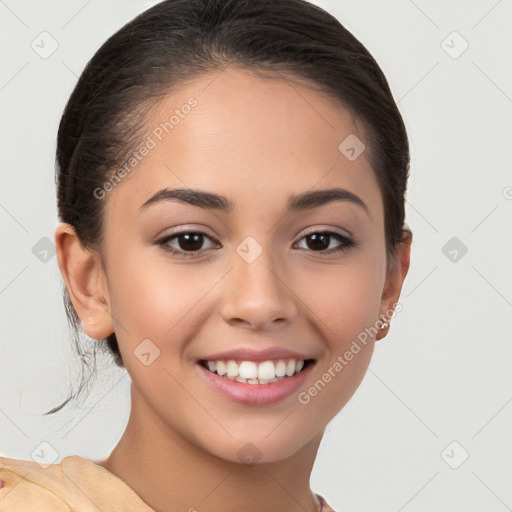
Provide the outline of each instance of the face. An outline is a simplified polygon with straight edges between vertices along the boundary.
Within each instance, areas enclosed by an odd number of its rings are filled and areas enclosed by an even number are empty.
[[[383,203],[378,183],[364,151],[355,161],[338,149],[341,142],[352,134],[365,141],[365,134],[349,113],[319,93],[286,81],[263,79],[244,71],[230,68],[202,77],[160,103],[147,123],[147,148],[132,170],[104,196],[104,240],[106,307],[133,385],[133,407],[146,417],[158,418],[164,428],[181,436],[206,452],[237,463],[246,451],[257,451],[260,462],[272,462],[290,457],[318,435],[355,392],[369,366],[375,335],[370,329],[393,303],[386,293],[387,280]],[[267,359],[288,364],[290,359],[312,360],[295,376],[264,384],[248,384],[215,375],[199,363],[239,349],[249,352],[222,355],[222,360],[250,361],[242,366],[250,373]],[[157,192],[165,189],[206,192],[224,197],[201,206]],[[318,195],[305,202],[298,196],[332,189],[349,191],[337,198]],[[177,111],[171,127],[164,124]],[[284,353],[263,351],[277,349]]]

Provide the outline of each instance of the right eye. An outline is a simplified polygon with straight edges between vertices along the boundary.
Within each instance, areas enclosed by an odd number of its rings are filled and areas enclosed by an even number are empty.
[[[163,250],[169,253],[178,255],[185,258],[196,257],[194,253],[200,253],[199,249],[201,249],[205,239],[213,240],[211,237],[202,232],[190,231],[182,231],[180,232],[171,234],[159,239],[156,243],[161,246]],[[175,239],[179,248],[177,248],[169,243]]]

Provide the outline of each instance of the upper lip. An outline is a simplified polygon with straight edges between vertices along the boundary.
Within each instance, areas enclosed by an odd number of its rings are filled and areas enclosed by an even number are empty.
[[[242,347],[208,355],[201,358],[198,360],[214,361],[221,360],[225,361],[230,360],[241,360],[256,361],[260,362],[268,360],[291,359],[302,360],[313,359],[312,357],[304,354],[279,347],[270,347],[258,350],[251,348],[246,348]]]

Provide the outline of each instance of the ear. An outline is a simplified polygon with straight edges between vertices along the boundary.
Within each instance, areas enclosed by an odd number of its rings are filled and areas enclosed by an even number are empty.
[[[399,245],[397,256],[395,260],[391,261],[387,273],[386,280],[381,299],[380,311],[380,315],[384,316],[388,323],[388,327],[379,331],[376,337],[376,341],[381,339],[386,336],[389,330],[389,322],[400,296],[401,290],[410,265],[410,252],[412,241],[412,230],[405,228],[404,242]]]
[[[70,224],[60,222],[55,232],[55,243],[57,250],[58,264],[62,275],[71,301],[82,323],[82,330],[90,337],[97,340],[105,338],[114,332],[113,324],[111,315],[106,276],[99,255],[95,252],[85,249],[78,238],[74,229]]]

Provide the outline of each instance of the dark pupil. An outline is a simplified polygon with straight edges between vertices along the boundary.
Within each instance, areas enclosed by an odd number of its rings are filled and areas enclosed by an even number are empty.
[[[179,235],[180,244],[179,244],[181,248],[187,251],[192,251],[196,249],[200,249],[202,245],[202,235],[198,233],[193,233],[191,234],[183,234]],[[183,240],[187,240],[185,244],[182,243]]]
[[[319,250],[327,248],[329,245],[329,241],[330,235],[326,234],[312,234],[307,237],[308,241],[308,247],[315,250]],[[310,244],[309,241],[313,241]]]

